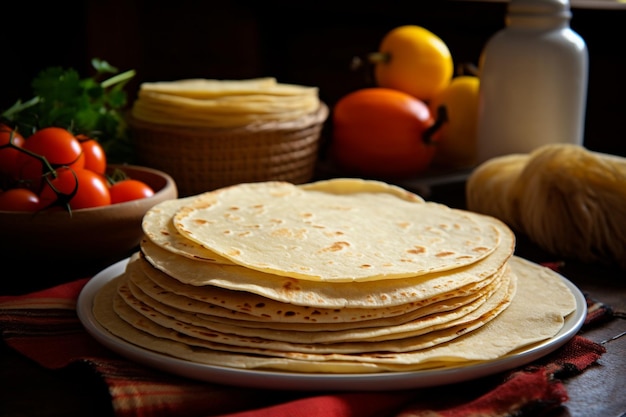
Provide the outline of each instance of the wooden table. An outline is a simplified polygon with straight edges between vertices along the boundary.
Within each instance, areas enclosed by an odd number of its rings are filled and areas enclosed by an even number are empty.
[[[0,415],[5,417],[16,416],[112,416],[111,404],[102,383],[95,377],[86,378],[84,371],[79,374],[75,368],[59,371],[45,370],[1,344],[0,351],[0,380],[2,384],[0,391]],[[570,399],[563,407],[557,410],[550,416],[567,417],[617,417],[626,415],[626,334],[626,319],[616,319],[592,329],[586,330],[582,335],[596,342],[603,343],[607,350],[598,363],[583,373],[565,381]],[[610,305],[616,311],[626,312],[626,271],[568,262],[561,272],[590,297]],[[427,187],[427,199],[462,208],[464,204],[463,182]],[[556,259],[537,248],[523,236],[519,236],[516,254],[536,262],[551,261]],[[34,276],[19,276],[20,285],[8,285],[6,281],[0,283],[0,294],[26,292],[40,288],[43,284]],[[432,389],[432,395],[446,396],[450,394],[449,387]],[[80,270],[75,276],[63,275],[65,280],[82,277],[88,271]],[[3,280],[8,275],[3,272]]]

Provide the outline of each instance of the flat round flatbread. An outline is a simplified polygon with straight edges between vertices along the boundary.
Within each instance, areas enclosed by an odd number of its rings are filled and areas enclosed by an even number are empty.
[[[185,113],[204,114],[208,112],[217,115],[262,114],[288,113],[296,111],[313,112],[319,107],[319,99],[313,90],[302,95],[282,97],[277,100],[275,96],[267,94],[263,95],[259,94],[243,96],[229,96],[201,99],[177,96],[141,90],[138,97],[144,102],[149,103],[153,108],[166,110],[173,113]]]
[[[181,311],[223,322],[236,322],[243,326],[258,327],[287,330],[292,329],[303,329],[309,331],[350,329],[357,327],[386,326],[412,320],[426,315],[453,310],[488,296],[498,288],[502,281],[504,270],[498,271],[494,276],[436,296],[395,306],[375,308],[316,308],[285,303],[244,291],[234,291],[212,286],[196,287],[183,284],[151,266],[139,256],[130,261],[127,273],[129,281],[159,305],[171,306]]]
[[[161,202],[147,211],[143,218],[142,227],[145,234],[151,241],[160,247],[178,254],[197,260],[227,264],[235,263],[196,242],[183,236],[173,225],[172,218],[179,209],[191,204],[197,199],[208,200],[213,193],[209,192],[203,194]],[[342,194],[352,194],[360,192],[383,193],[389,193],[407,201],[416,202],[424,202],[423,198],[416,194],[403,189],[380,181],[345,178],[320,181],[298,186],[308,190],[322,190],[327,193]]]
[[[330,194],[344,195],[362,193],[384,193],[392,195],[409,202],[422,203],[426,201],[419,195],[397,186],[380,181],[374,180],[366,180],[355,178],[335,178],[327,180],[322,180],[295,186],[307,191],[318,191]]]
[[[94,297],[93,312],[97,321],[115,336],[140,347],[198,363],[242,369],[262,369],[318,373],[354,373],[446,369],[498,359],[557,334],[576,307],[576,299],[558,273],[514,256],[515,236],[502,220],[429,202],[398,187],[375,181],[336,179],[298,186],[280,181],[242,184],[155,206],[144,218],[144,238],[122,274],[103,285]]]
[[[185,285],[200,287],[209,286],[255,294],[284,303],[319,308],[374,308],[396,306],[428,299],[445,294],[450,294],[474,283],[485,285],[506,263],[513,253],[515,239],[511,231],[503,227],[501,243],[490,256],[471,265],[447,271],[406,278],[362,281],[357,285],[351,282],[335,282],[330,285],[326,282],[300,279],[267,273],[243,267],[239,265],[227,265],[196,261],[161,248],[147,239],[143,239],[140,244],[142,253],[152,266]],[[491,223],[495,227],[502,223],[492,218]]]
[[[299,372],[350,373],[404,371],[457,366],[500,358],[512,352],[554,336],[562,327],[566,316],[575,310],[576,304],[574,296],[557,274],[550,270],[514,256],[509,262],[513,271],[518,278],[518,286],[510,305],[489,322],[445,343],[435,343],[441,335],[437,331],[417,338],[432,347],[400,352],[310,353],[280,351],[249,346],[231,347],[185,334],[159,324],[138,313],[117,295],[119,280],[111,280],[96,296],[94,302],[94,315],[101,324],[115,335],[129,342],[150,350],[199,363],[243,369],[267,369]],[[408,338],[408,344],[415,342]]]
[[[435,331],[463,325],[468,329],[482,325],[504,310],[512,300],[516,287],[516,277],[508,270],[504,281],[483,296],[467,304],[460,306],[455,309],[434,314],[411,314],[390,320],[384,320],[362,327],[357,327],[363,322],[353,323],[354,328],[336,328],[328,325],[326,329],[312,329],[310,325],[292,326],[288,329],[273,329],[268,326],[260,327],[241,326],[234,322],[227,323],[223,321],[206,318],[157,303],[127,279],[118,287],[118,291],[123,300],[138,312],[161,325],[201,339],[216,341],[223,336],[222,343],[228,344],[234,334],[238,336],[234,343],[249,346],[255,345],[275,348],[279,350],[298,350],[309,349],[319,352],[360,352],[368,350],[395,351],[407,346],[414,350],[418,348],[417,343],[407,343],[407,339]],[[444,337],[452,339],[460,334],[451,333]],[[303,344],[316,346],[300,347]],[[290,344],[296,344],[294,348]]]
[[[258,78],[236,80],[220,79],[204,79],[200,78],[176,80],[172,81],[144,82],[140,86],[140,90],[139,95],[143,92],[152,92],[180,97],[185,97],[198,99],[202,99],[229,96],[246,96],[259,94],[279,96],[285,96],[318,95],[318,88],[291,84],[279,83],[275,77],[263,77]]]
[[[142,83],[131,110],[133,123],[147,123],[161,126],[165,125],[196,129],[230,129],[263,126],[267,124],[273,125],[277,123],[284,124],[307,121],[313,115],[318,116],[318,112],[325,111],[326,106],[320,101],[318,88],[293,84],[278,83],[274,77],[237,80],[191,79]]]
[[[360,192],[351,194],[336,194],[313,189],[305,189],[286,182],[270,182],[242,184],[218,190],[179,209],[173,218],[174,227],[185,237],[240,265],[253,270],[296,278],[332,282],[361,281],[411,277],[461,268],[472,264],[490,255],[498,246],[501,238],[499,229],[479,216],[432,202],[414,203],[387,193]]]
[[[174,253],[189,257],[196,260],[226,264],[235,264],[231,261],[196,242],[183,237],[174,226],[171,220],[174,213],[180,208],[193,201],[196,197],[192,196],[190,197],[167,200],[157,204],[147,211],[142,220],[142,226],[145,236],[158,246]]]

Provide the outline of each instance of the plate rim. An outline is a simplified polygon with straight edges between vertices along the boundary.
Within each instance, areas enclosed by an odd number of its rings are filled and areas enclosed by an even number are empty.
[[[96,321],[92,311],[94,297],[101,287],[121,274],[131,257],[116,262],[100,271],[87,282],[79,294],[76,306],[77,315],[85,330],[102,345],[122,356],[146,366],[180,376],[201,381],[248,388],[273,389],[296,391],[330,390],[337,391],[384,391],[431,387],[467,381],[517,368],[549,354],[563,345],[576,335],[583,325],[587,311],[586,299],[578,287],[562,275],[555,272],[573,294],[576,302],[576,309],[565,318],[564,326],[556,335],[544,341],[522,349],[515,354],[489,361],[452,368],[408,371],[365,373],[301,373],[282,371],[232,368],[194,362],[147,349],[133,344],[111,333]]]

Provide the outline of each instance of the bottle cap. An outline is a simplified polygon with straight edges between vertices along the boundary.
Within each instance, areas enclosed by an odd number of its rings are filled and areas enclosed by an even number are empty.
[[[571,14],[569,0],[510,0],[508,7],[508,14],[525,15],[529,17],[536,15],[548,15],[557,16],[565,18],[570,18]]]

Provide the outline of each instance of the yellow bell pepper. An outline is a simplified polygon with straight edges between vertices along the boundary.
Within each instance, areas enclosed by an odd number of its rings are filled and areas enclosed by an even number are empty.
[[[477,76],[469,75],[461,75],[452,79],[448,86],[435,97],[430,104],[431,112],[439,118],[443,117],[447,118],[441,125],[433,165],[451,168],[463,168],[470,167],[476,163],[477,141],[477,131],[480,81]]]

